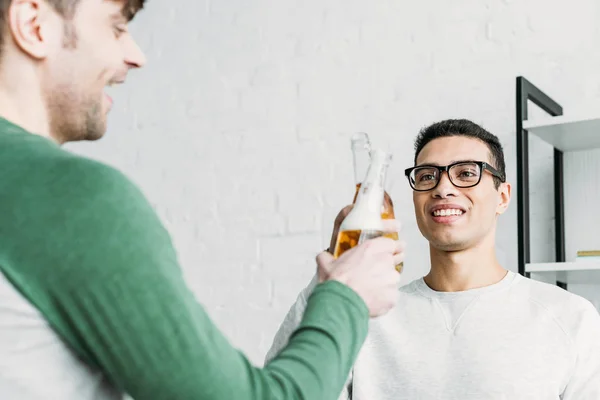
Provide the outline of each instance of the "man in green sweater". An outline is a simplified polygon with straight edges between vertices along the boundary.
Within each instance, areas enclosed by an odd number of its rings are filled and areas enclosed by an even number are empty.
[[[170,237],[139,190],[119,172],[103,164],[67,152],[59,146],[67,141],[99,139],[106,131],[106,116],[113,101],[103,93],[106,85],[123,82],[129,70],[144,65],[144,57],[127,30],[129,21],[143,5],[144,0],[0,0],[1,29],[0,45],[0,399],[57,399],[66,400],[119,399],[125,392],[136,399],[213,399],[232,400],[255,399],[336,399],[367,333],[369,318],[384,314],[396,303],[398,276],[393,267],[403,259],[402,245],[387,238],[374,239],[351,250],[335,261],[326,251],[317,256],[319,284],[310,297],[303,320],[280,355],[262,369],[256,368],[221,335],[185,284]]]

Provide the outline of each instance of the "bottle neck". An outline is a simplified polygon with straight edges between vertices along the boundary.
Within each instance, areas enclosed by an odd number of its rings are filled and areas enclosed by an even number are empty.
[[[380,214],[384,198],[386,177],[388,164],[385,153],[381,152],[375,154],[369,166],[364,180],[361,185],[356,201],[356,208],[367,209],[372,212]]]
[[[356,186],[360,184],[365,180],[371,160],[371,145],[369,137],[366,133],[359,133],[354,135],[351,141],[351,146],[353,154],[354,178]]]
[[[389,156],[388,154],[380,150],[374,150],[371,154],[371,161],[365,178],[361,184],[354,207],[343,221],[340,229],[341,231],[352,230],[361,230],[382,231],[382,212],[384,197],[384,186]]]

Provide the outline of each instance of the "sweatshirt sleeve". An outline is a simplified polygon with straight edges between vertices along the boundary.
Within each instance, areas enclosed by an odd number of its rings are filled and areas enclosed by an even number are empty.
[[[154,211],[137,188],[115,170],[100,164],[80,163],[58,167],[46,189],[30,196],[32,207],[24,200],[20,206],[19,226],[4,271],[13,284],[42,312],[52,326],[72,349],[89,364],[102,369],[113,382],[135,399],[301,399],[337,399],[356,356],[366,336],[368,327],[368,309],[356,293],[340,283],[330,282],[318,285],[307,300],[305,313],[285,348],[262,369],[253,366],[242,353],[233,347],[215,326],[186,285],[170,238]]]
[[[291,307],[280,326],[274,337],[273,342],[264,360],[267,364],[277,356],[280,352],[286,348],[293,334],[301,324],[311,295],[318,283],[318,278],[316,274],[304,289],[298,295],[296,301]],[[337,400],[351,400],[350,390],[352,382],[352,371],[351,371]]]
[[[585,307],[582,312],[576,332],[573,338],[573,342],[576,353],[576,358],[574,370],[562,398],[564,400],[595,400],[600,399],[600,315],[591,302],[586,300],[583,304]]]
[[[302,321],[307,305],[308,299],[318,283],[318,278],[316,274],[308,284],[299,294],[294,304],[292,305],[278,329],[274,337],[273,342],[265,357],[265,363],[269,363],[274,358],[286,347],[292,335]]]

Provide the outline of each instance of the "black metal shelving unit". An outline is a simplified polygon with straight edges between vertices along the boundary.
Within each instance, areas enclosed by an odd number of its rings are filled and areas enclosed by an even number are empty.
[[[528,110],[529,100],[553,117],[563,115],[563,109],[559,104],[522,76],[516,78],[516,129],[517,151],[517,193],[518,215],[518,269],[519,273],[529,278],[530,274],[526,270],[526,266],[530,261],[530,215],[529,192],[529,166],[528,131],[523,128],[523,123],[528,117]],[[564,205],[563,156],[562,151],[554,147],[554,182],[555,236],[556,262],[566,262],[565,245]],[[555,284],[567,290],[567,284],[558,280]]]

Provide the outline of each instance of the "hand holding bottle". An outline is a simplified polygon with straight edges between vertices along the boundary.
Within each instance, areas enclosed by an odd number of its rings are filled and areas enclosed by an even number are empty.
[[[396,304],[398,296],[398,287],[401,275],[396,272],[394,266],[400,263],[404,257],[404,243],[382,236],[377,238],[368,240],[348,250],[336,259],[330,253],[325,251],[317,256],[319,282],[335,280],[346,285],[355,291],[363,300],[368,308],[371,317],[378,317],[388,312]]]

